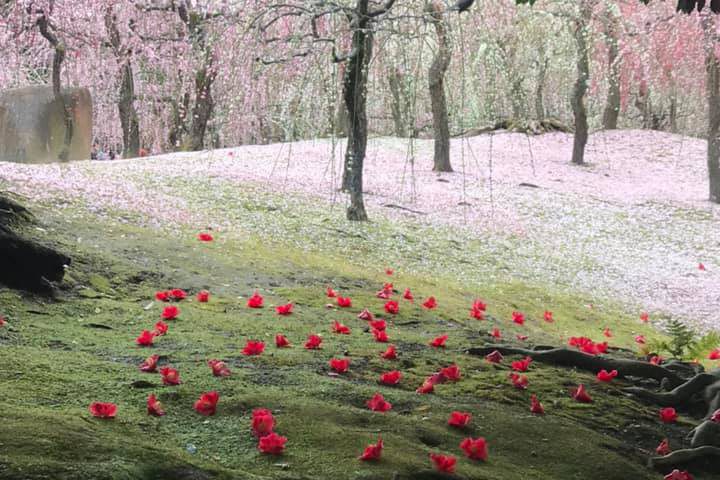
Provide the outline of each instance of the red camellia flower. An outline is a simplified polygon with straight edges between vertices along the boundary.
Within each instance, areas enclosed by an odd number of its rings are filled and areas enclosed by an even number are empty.
[[[664,359],[664,358],[658,355],[655,355],[650,358],[649,362],[654,365],[660,365],[663,363]]]
[[[640,318],[642,322],[647,323],[649,320],[649,315],[647,312],[643,312],[640,314]]]
[[[486,361],[487,361],[491,363],[501,363],[503,359],[503,356],[499,351],[495,350],[489,354],[485,357]]]
[[[389,345],[387,349],[379,355],[383,358],[387,360],[393,360],[397,358],[397,356],[396,347],[393,345]]]
[[[437,307],[437,302],[434,296],[429,296],[422,304],[422,306],[427,309],[433,309]]]
[[[509,377],[514,387],[522,390],[527,389],[529,382],[529,378],[525,375],[520,375],[516,373],[509,373]]]
[[[384,306],[385,311],[390,314],[398,314],[399,310],[399,305],[397,301],[391,300],[387,302],[386,302]]]
[[[457,460],[454,456],[437,454],[431,453],[430,458],[436,470],[440,472],[453,474],[455,471]]]
[[[408,288],[406,288],[404,292],[403,297],[404,299],[412,302],[414,299],[414,297],[410,289]]]
[[[342,308],[348,308],[352,306],[352,301],[350,297],[346,297],[338,296],[336,299],[337,305]]]
[[[604,354],[608,352],[608,346],[609,348],[608,342],[604,342],[600,343],[596,343],[595,346],[595,351],[599,354]]]
[[[635,342],[642,345],[646,343],[646,340],[644,336],[643,335],[639,335],[635,337]]]
[[[669,444],[669,440],[666,438],[660,443],[656,449],[656,453],[661,456],[665,456],[672,452]]]
[[[479,299],[475,299],[473,302],[471,309],[474,310],[486,311],[487,307],[487,304],[483,302],[483,301]]]
[[[278,333],[275,337],[275,343],[277,348],[283,348],[290,347],[290,343],[287,338],[283,335]]]
[[[271,433],[272,433],[275,425],[275,421],[273,415],[269,410],[262,408],[253,410],[252,415],[251,426],[253,433],[256,437],[262,437]]]
[[[416,393],[422,394],[426,394],[431,393],[434,391],[434,387],[435,383],[429,378],[424,381],[422,385],[416,389]]]
[[[180,289],[174,289],[170,291],[170,295],[171,295],[173,299],[178,301],[183,300],[187,297],[187,293],[184,290]]]
[[[532,396],[531,394],[531,405],[530,409],[531,413],[535,414],[542,415],[545,413],[544,408],[540,401],[538,400],[537,396],[533,394]]]
[[[609,328],[605,328],[603,332],[603,335],[608,338],[611,338],[613,336],[611,330]]]
[[[698,270],[703,271],[707,270],[706,269],[705,265],[703,263],[699,263],[698,266]]]
[[[711,421],[716,423],[720,423],[720,408],[713,413],[713,414],[710,419]]]
[[[160,301],[164,302],[168,302],[170,299],[171,294],[167,291],[159,291],[155,293],[155,298]]]
[[[694,480],[692,475],[687,471],[681,471],[675,468],[673,471],[664,477],[664,480]]]
[[[516,338],[520,341],[526,341],[529,337],[530,336],[526,335],[516,334]]]
[[[157,363],[160,355],[156,355],[152,355],[142,362],[139,367],[140,370],[147,373],[152,373],[156,372]]]
[[[370,410],[383,413],[388,411],[392,409],[392,404],[386,401],[380,393],[376,393],[371,399],[366,402],[366,404]]]
[[[442,335],[435,338],[430,342],[430,346],[437,348],[445,348],[446,346],[446,342],[449,337],[448,335]]]
[[[1,315],[0,316],[0,327],[4,327],[7,323],[5,318]]]
[[[178,372],[176,369],[169,367],[164,367],[159,371],[162,377],[162,381],[164,385],[168,385],[172,386],[181,384],[180,377]]]
[[[208,361],[208,366],[212,369],[213,376],[220,377],[230,376],[232,371],[227,367],[225,363],[219,360],[214,359]]]
[[[525,321],[525,317],[523,313],[518,311],[513,311],[512,314],[512,319],[513,323],[520,325],[524,325]]]
[[[244,348],[241,353],[247,356],[254,356],[262,354],[265,348],[265,343],[261,341],[248,340]]]
[[[491,333],[490,336],[491,336],[496,339],[498,339],[502,338],[502,335],[499,329],[498,328],[494,328]]]
[[[294,307],[293,303],[288,303],[288,304],[276,306],[276,312],[280,315],[290,315],[292,312]]]
[[[546,310],[544,313],[544,320],[549,323],[551,323],[554,321],[553,316],[553,312],[551,311]]]
[[[470,311],[470,317],[475,319],[478,320],[484,320],[484,316],[485,314],[484,310],[473,308]]]
[[[667,423],[674,423],[677,421],[678,415],[675,409],[671,407],[667,407],[660,410],[659,415],[662,422]]]
[[[326,289],[326,296],[329,298],[333,298],[337,297],[337,293],[334,289],[329,286]]]
[[[319,335],[311,334],[308,338],[304,346],[307,349],[313,350],[314,349],[321,349],[322,339]]]
[[[532,358],[530,357],[525,357],[524,359],[516,361],[511,362],[511,366],[512,370],[519,372],[526,372],[532,362]]]
[[[343,334],[350,334],[351,332],[350,328],[343,324],[335,320],[332,329],[333,333]]]
[[[210,292],[206,290],[203,290],[199,291],[196,297],[198,302],[203,303],[207,303],[209,300],[210,296]]]
[[[287,438],[279,435],[273,432],[260,438],[258,444],[258,448],[263,454],[280,455],[283,453],[287,439]]]
[[[394,292],[394,288],[392,283],[385,283],[382,289],[376,293],[376,297],[379,298],[388,300],[387,299],[391,298]]]
[[[165,411],[162,409],[162,405],[157,399],[155,394],[150,394],[147,399],[147,411],[148,415],[159,417],[165,415]]]
[[[618,372],[617,370],[613,370],[609,372],[607,370],[603,369],[597,374],[597,377],[598,381],[608,383],[618,376]]]
[[[342,374],[347,372],[349,367],[350,361],[349,359],[336,359],[334,358],[329,361],[329,365],[332,370],[338,373]]]
[[[389,338],[387,333],[386,330],[382,330],[372,329],[372,333],[376,341],[380,343],[384,343],[388,342]]]
[[[201,232],[203,233],[198,234],[198,239],[203,242],[209,242],[213,241],[213,236],[209,233],[205,232]]]
[[[203,393],[197,401],[195,402],[193,407],[197,413],[206,416],[211,416],[215,414],[217,405],[219,398],[219,394],[215,391],[210,391],[212,392]]]
[[[368,445],[365,449],[363,453],[359,458],[360,460],[365,461],[374,461],[380,459],[383,447],[383,440],[379,437],[377,443]]]
[[[180,312],[178,307],[173,305],[170,305],[165,307],[161,315],[163,319],[168,320],[173,320],[177,318]]]
[[[583,403],[592,403],[592,399],[586,391],[584,385],[580,384],[576,389],[571,390],[571,394],[572,398],[578,402]]]
[[[720,348],[715,348],[717,349],[712,350],[709,355],[708,358],[710,360],[720,360]]]
[[[153,345],[155,334],[147,330],[143,330],[139,336],[135,339],[136,344],[145,347]]]
[[[99,402],[94,402],[90,404],[89,409],[90,413],[95,417],[105,419],[111,419],[115,418],[117,411],[117,405],[113,403]]]
[[[394,274],[394,270],[391,268],[386,268],[385,273],[387,274],[385,275],[392,276]]]
[[[155,323],[153,334],[157,336],[162,336],[166,334],[168,330],[168,324],[167,324],[161,320]]]
[[[259,293],[260,292],[255,291],[252,296],[249,297],[247,302],[247,306],[250,308],[261,308],[263,307],[264,299]]]
[[[448,381],[459,381],[461,377],[461,373],[459,367],[455,364],[446,367],[441,369],[439,373]]]
[[[373,329],[382,331],[386,330],[387,326],[387,322],[385,320],[381,319],[377,319],[369,322],[369,326]]]
[[[373,321],[374,317],[372,313],[366,308],[365,308],[358,314],[357,318],[362,320],[369,321]]]
[[[448,425],[453,427],[462,429],[466,427],[470,423],[472,416],[470,413],[466,412],[452,411],[447,421]]]
[[[488,449],[486,440],[482,437],[476,439],[466,438],[460,443],[460,447],[469,459],[476,460],[487,461],[488,455]]]
[[[380,383],[387,385],[397,385],[400,381],[402,377],[402,372],[395,370],[393,371],[385,372],[380,375]]]

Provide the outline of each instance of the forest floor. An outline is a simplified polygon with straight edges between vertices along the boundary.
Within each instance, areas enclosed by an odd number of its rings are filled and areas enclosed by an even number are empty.
[[[329,164],[329,142],[311,142],[131,160],[35,166],[0,164],[1,187],[23,194],[41,222],[26,232],[71,254],[74,260],[56,301],[0,289],[0,312],[8,321],[0,331],[0,478],[14,479],[399,478],[432,478],[429,452],[456,454],[460,477],[480,479],[657,479],[663,476],[646,468],[645,461],[664,437],[679,449],[696,420],[683,411],[677,424],[661,424],[656,409],[622,393],[625,380],[600,385],[590,373],[538,364],[530,366],[528,391],[515,389],[508,380],[509,358],[499,366],[465,354],[464,349],[493,341],[487,333],[497,327],[510,343],[525,334],[529,345],[564,345],[570,336],[585,336],[636,352],[635,335],[643,334],[652,346],[663,334],[638,319],[640,308],[651,308],[651,324],[675,314],[709,329],[703,305],[683,309],[676,301],[717,301],[718,245],[708,243],[719,213],[703,202],[701,188],[691,183],[689,167],[673,181],[683,183],[664,197],[641,179],[622,201],[616,187],[604,186],[601,164],[574,170],[539,147],[568,141],[554,135],[532,139],[536,176],[517,165],[493,166],[493,206],[482,192],[489,192],[488,172],[478,167],[475,176],[456,174],[432,175],[427,162],[428,144],[417,142],[414,203],[405,187],[391,186],[402,175],[405,143],[392,138],[372,141],[368,177],[370,223],[355,224],[344,221],[341,197],[330,189],[340,167]],[[383,317],[382,300],[374,296],[386,281],[415,292],[414,304],[399,298],[400,313],[388,316],[390,342],[398,346],[399,360],[385,361],[378,355],[387,345],[375,342],[357,315],[365,306]],[[135,345],[134,338],[159,320],[163,304],[152,299],[156,290],[184,288],[191,298],[179,303],[180,315],[151,349]],[[249,425],[252,408],[271,408],[280,433],[289,439],[282,457],[259,455]],[[182,385],[163,386],[157,374],[140,373],[138,364],[153,352],[180,371]],[[432,395],[414,393],[428,375],[456,363],[464,375],[459,382],[438,385]],[[481,464],[463,458],[457,444],[466,436],[488,438],[490,461]],[[518,164],[526,137],[497,135],[494,140],[494,164],[513,158],[506,150],[516,144]],[[191,409],[199,394],[212,390],[221,393],[216,416],[203,418]],[[120,406],[114,421],[93,420],[87,409],[92,401],[112,401]],[[386,443],[382,462],[357,462],[357,455],[380,434]],[[470,411],[474,417],[466,432],[446,426],[452,410]],[[375,392],[381,392],[394,407],[386,414],[370,412],[364,404]],[[160,418],[147,417],[144,402],[149,393],[157,394],[168,414]],[[327,285],[352,298],[353,308],[328,307]],[[610,142],[631,162],[652,156],[629,148],[620,135]],[[573,402],[568,390],[584,382],[595,401],[589,405]],[[351,358],[349,374],[331,375],[327,366],[330,357]],[[379,373],[396,369],[405,375],[397,388],[378,385]],[[476,297],[489,303],[486,321],[471,319],[467,311]],[[265,340],[265,354],[246,358],[240,352],[248,339]],[[214,358],[226,361],[233,375],[214,378],[205,362]],[[670,281],[685,288],[669,297],[643,289]],[[255,289],[265,296],[267,307],[253,311],[244,304]],[[301,346],[310,333],[323,334],[322,350],[305,350]],[[538,395],[548,414],[536,417],[529,412],[530,393]],[[272,307],[289,301],[297,305],[294,314],[281,318]],[[275,333],[286,334],[294,347],[281,350],[272,345]],[[655,148],[661,143],[651,133],[625,132]],[[335,335],[329,330],[335,319],[351,327],[351,335]],[[445,349],[432,348],[427,343],[440,334],[450,335]],[[201,289],[211,290],[210,303],[197,303],[192,295]],[[430,294],[438,298],[438,309],[426,310],[419,305]],[[527,314],[524,327],[510,321],[515,309]],[[216,240],[204,244],[195,237],[210,228]],[[467,142],[478,156],[487,138]],[[554,323],[542,321],[545,309],[554,311]],[[685,140],[687,150],[700,157],[692,140]],[[426,212],[414,215],[386,203]],[[590,159],[602,158],[593,140]],[[520,182],[533,182],[542,188],[517,187]],[[696,271],[700,260],[708,270]]]

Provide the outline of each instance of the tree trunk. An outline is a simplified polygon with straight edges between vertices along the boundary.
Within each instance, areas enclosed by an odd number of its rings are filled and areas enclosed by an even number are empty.
[[[428,5],[427,7],[435,28],[438,40],[438,47],[436,55],[429,70],[428,77],[434,132],[434,164],[433,171],[442,172],[453,172],[450,160],[450,137],[446,95],[444,87],[444,77],[450,64],[452,47],[449,41],[447,23],[443,17],[444,8],[438,1]]]
[[[585,106],[585,96],[588,88],[589,72],[589,64],[587,38],[587,23],[590,17],[590,6],[588,0],[582,0],[580,11],[580,16],[576,22],[574,34],[577,48],[577,61],[576,65],[577,73],[577,78],[574,87],[571,99],[571,103],[574,115],[575,127],[574,143],[573,147],[572,160],[573,164],[581,165],[585,164],[584,158],[585,148],[588,137],[588,128],[587,114]]]
[[[116,17],[113,13],[113,5],[108,5],[105,12],[105,24],[108,34],[109,41],[121,71],[121,77],[118,100],[118,108],[123,134],[123,156],[127,158],[138,157],[140,145],[139,136],[139,119],[134,103],[135,99],[134,80],[132,66],[129,56],[130,52],[123,49]]]
[[[538,121],[545,119],[544,96],[544,87],[548,64],[548,60],[545,55],[545,49],[543,44],[541,42],[539,49],[539,63],[538,73],[536,81],[535,98],[535,114]]]
[[[603,128],[607,130],[617,129],[621,98],[620,95],[619,64],[620,60],[619,54],[618,33],[618,20],[611,11],[606,11],[605,33],[608,50],[608,89],[605,108],[603,115]]]
[[[37,20],[37,25],[43,37],[50,43],[54,50],[52,76],[52,83],[55,100],[61,104],[64,115],[65,130],[63,148],[57,158],[62,161],[67,161],[69,157],[70,146],[73,138],[73,106],[66,101],[62,94],[61,75],[61,70],[66,54],[66,46],[63,40],[61,39],[51,30],[49,21],[46,15],[42,14]]]
[[[406,136],[405,119],[403,108],[404,101],[403,88],[403,74],[395,68],[389,68],[386,73],[391,94],[391,110],[394,124],[395,136],[402,138]]]
[[[720,138],[718,138],[720,134],[720,64],[715,51],[715,21],[714,16],[703,12],[702,19],[705,36],[706,91],[708,107],[708,134],[707,162],[709,178],[709,198],[711,202],[720,203]]]
[[[176,151],[183,149],[184,143],[184,136],[187,132],[186,119],[190,101],[190,95],[186,92],[183,96],[180,103],[174,100],[171,101],[171,123],[168,134],[168,141],[172,149]]]
[[[347,220],[364,221],[368,219],[363,200],[363,167],[367,146],[368,124],[366,109],[368,69],[372,53],[373,35],[369,27],[368,6],[369,0],[358,0],[355,12],[355,20],[356,24],[353,32],[351,53],[344,76],[343,95],[349,118],[348,140],[345,157],[345,168],[343,182],[343,186],[350,194],[350,204],[347,210]]]
[[[191,150],[196,151],[204,149],[204,141],[207,125],[212,115],[214,104],[211,88],[216,76],[212,59],[209,52],[207,52],[206,62],[200,70],[196,73],[195,86],[195,102],[192,113],[192,121],[190,134]]]

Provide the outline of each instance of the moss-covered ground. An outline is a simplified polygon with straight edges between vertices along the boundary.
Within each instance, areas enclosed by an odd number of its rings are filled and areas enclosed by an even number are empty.
[[[508,380],[509,359],[497,366],[463,353],[464,348],[489,342],[488,332],[498,326],[507,341],[516,342],[516,334],[528,335],[527,344],[562,344],[570,336],[586,335],[602,342],[604,328],[612,329],[611,346],[636,350],[634,336],[642,332],[650,340],[660,336],[612,300],[555,292],[552,286],[513,280],[466,286],[461,275],[417,267],[423,257],[443,258],[435,243],[428,253],[426,232],[380,222],[363,225],[363,236],[347,234],[357,227],[340,222],[322,232],[326,240],[308,239],[313,248],[302,249],[301,228],[288,219],[288,241],[280,232],[267,237],[256,230],[263,220],[277,227],[283,213],[249,204],[227,214],[239,224],[235,231],[217,232],[215,241],[206,244],[195,239],[202,226],[153,227],[121,216],[91,213],[80,203],[57,208],[35,204],[44,229],[30,232],[72,254],[74,261],[56,300],[0,289],[0,312],[9,322],[0,332],[0,479],[77,479],[326,478],[330,479],[433,478],[428,453],[441,452],[458,456],[458,476],[487,480],[568,479],[638,480],[662,478],[644,466],[647,456],[665,436],[679,447],[692,422],[682,416],[677,425],[661,425],[656,410],[621,394],[622,381],[602,386],[588,373],[538,364],[530,366],[528,391],[515,390]],[[153,300],[155,291],[181,287],[191,293],[168,331],[151,349],[134,345],[135,336],[158,321],[163,304]],[[277,421],[276,431],[289,438],[284,456],[260,455],[250,429],[250,412],[257,407],[271,408]],[[384,360],[378,355],[387,346],[376,342],[356,315],[364,307],[388,319],[390,341],[398,347],[398,360]],[[163,386],[159,375],[139,372],[138,365],[153,352],[180,372],[181,386]],[[400,299],[400,314],[386,316],[375,293],[389,280],[401,294],[407,286],[416,296],[414,304]],[[455,362],[462,369],[462,381],[438,385],[434,394],[420,395],[414,392],[426,376]],[[467,436],[487,438],[490,452],[488,463],[466,460],[457,445]],[[202,417],[192,410],[197,396],[212,389],[221,393],[216,416]],[[98,420],[89,415],[88,406],[93,401],[113,401],[120,407],[116,420]],[[386,445],[381,462],[358,462],[362,449],[381,435]],[[466,431],[453,430],[445,423],[452,410],[471,411],[474,420]],[[364,404],[377,391],[394,405],[388,414],[372,413]],[[158,419],[146,415],[145,400],[150,392],[158,395],[168,415]],[[327,285],[352,298],[353,308],[328,307]],[[579,383],[585,383],[596,402],[587,405],[574,402],[567,392]],[[246,357],[240,353],[247,339],[263,339],[268,346],[262,356]],[[468,317],[469,306],[476,297],[488,302],[488,319],[481,322]],[[352,359],[349,373],[329,376],[328,359],[343,356]],[[405,375],[397,388],[378,385],[378,374],[397,368]],[[232,370],[231,377],[214,378],[205,362],[214,358],[224,360]],[[245,300],[255,289],[265,296],[265,309],[247,309]],[[323,335],[322,350],[308,351],[301,346],[311,332]],[[530,393],[538,395],[547,410],[545,417],[529,413]],[[292,316],[278,316],[272,306],[288,302],[297,305]],[[336,319],[352,328],[351,335],[334,335],[329,328]],[[283,332],[294,345],[288,349],[275,349],[274,334]],[[445,349],[433,349],[427,343],[440,333],[450,335]],[[524,311],[529,320],[521,328],[510,321],[512,310]],[[439,308],[427,311],[419,305],[429,294],[437,297]],[[197,303],[193,295],[202,288],[213,295],[208,303]],[[253,216],[254,231],[242,229],[242,215]],[[555,323],[542,321],[545,308],[554,311]],[[388,246],[387,261],[376,247],[384,241]],[[462,256],[450,242],[451,260]],[[472,250],[472,242],[462,241],[462,248]],[[482,270],[483,264],[470,264],[469,269]],[[402,241],[402,255],[393,244]],[[384,267],[396,270],[389,277]]]

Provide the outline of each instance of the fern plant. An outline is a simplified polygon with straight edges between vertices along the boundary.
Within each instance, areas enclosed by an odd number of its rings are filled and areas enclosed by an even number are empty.
[[[657,346],[658,350],[666,351],[673,357],[679,359],[684,359],[696,349],[697,343],[697,335],[691,328],[676,319],[671,319],[666,326],[667,335],[671,338],[667,341],[659,342]]]

